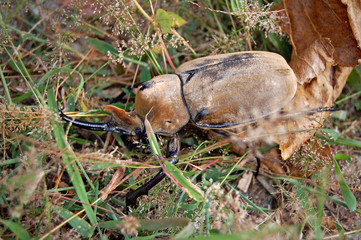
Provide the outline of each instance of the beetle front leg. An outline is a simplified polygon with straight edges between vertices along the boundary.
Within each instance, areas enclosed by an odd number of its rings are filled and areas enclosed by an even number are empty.
[[[127,210],[129,206],[135,206],[137,198],[143,195],[147,195],[150,189],[151,189],[156,185],[166,176],[163,170],[160,170],[155,177],[150,180],[146,183],[137,189],[133,191],[128,192],[126,195],[126,204]],[[168,143],[166,158],[172,158],[169,162],[172,164],[176,164],[178,161],[178,155],[180,148],[180,142],[178,134],[174,134]]]

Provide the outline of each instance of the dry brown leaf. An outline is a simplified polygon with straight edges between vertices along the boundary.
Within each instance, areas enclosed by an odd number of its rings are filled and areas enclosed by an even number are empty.
[[[342,66],[354,66],[358,64],[358,61],[361,57],[361,51],[358,47],[353,32],[359,32],[361,24],[357,25],[360,17],[360,10],[356,8],[356,0],[347,2],[349,8],[339,0],[285,0],[282,5],[277,6],[277,10],[286,9],[283,16],[285,20],[281,26],[283,31],[289,35],[294,49],[294,55],[299,55],[315,41],[319,39],[326,38],[330,39],[331,43],[335,50],[334,53],[335,64]],[[351,28],[347,10],[351,11],[352,7],[352,19],[351,24],[355,24],[352,30]]]
[[[336,66],[327,69],[309,84],[301,85],[299,83],[299,87],[295,97],[291,103],[285,108],[285,111],[295,112],[304,110],[305,109],[316,109],[320,107],[330,107],[339,95],[341,92],[352,69],[351,67],[340,67]],[[323,122],[329,114],[328,112],[321,112],[307,116],[300,116],[296,118],[279,122],[285,129],[284,131],[290,133],[285,135],[277,135],[272,138],[280,145],[281,154],[283,159],[287,159],[306,141],[314,134],[315,130],[321,127]],[[328,80],[332,79],[331,82]],[[334,81],[335,85],[332,84]]]
[[[245,173],[244,173],[242,177],[240,179],[237,185],[237,188],[242,191],[246,193],[247,192],[248,192],[249,187],[252,181],[253,175],[253,173],[251,172],[247,172]]]
[[[353,35],[355,27],[361,28],[361,25],[350,27],[348,17],[347,9],[352,9],[352,16],[361,16],[361,11],[357,8],[353,8],[356,4],[351,0],[347,2],[347,7],[337,0],[325,0],[321,1],[303,0],[286,0],[278,9],[285,9],[284,14],[285,21],[282,24],[283,31],[290,35],[291,42],[294,48],[290,65],[294,71],[298,79],[298,89],[295,97],[290,104],[285,107],[285,112],[299,112],[307,110],[313,110],[322,107],[330,107],[340,94],[352,69],[358,62],[361,57],[361,52]],[[323,122],[330,113],[325,112],[300,116],[290,119],[281,121],[277,124],[284,127],[284,131],[292,134],[280,135],[276,135],[272,138],[280,145],[281,154],[283,159],[287,159],[306,141],[314,134],[314,130],[322,126]],[[357,24],[358,19],[350,21]]]
[[[342,3],[348,6],[347,7],[348,16],[351,28],[354,36],[357,42],[359,47],[361,48],[361,19],[360,15],[361,11],[361,1],[359,0],[342,0]]]
[[[125,173],[125,168],[118,168],[118,169],[114,174],[111,180],[108,184],[101,192],[101,194],[100,199],[104,201],[105,200],[106,200],[110,192],[112,191],[120,185]]]

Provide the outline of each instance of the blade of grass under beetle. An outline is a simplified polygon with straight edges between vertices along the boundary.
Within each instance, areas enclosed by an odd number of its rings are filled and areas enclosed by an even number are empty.
[[[88,205],[89,202],[87,194],[84,183],[79,170],[74,160],[76,158],[73,152],[69,148],[68,151],[64,151],[62,154],[63,160],[67,167],[67,171],[74,187],[79,197],[80,201],[84,202],[83,207],[90,221],[94,225],[98,224],[97,223],[96,215],[91,206]],[[52,120],[52,126],[54,130],[54,133],[59,149],[63,149],[67,148],[67,143],[65,140],[65,133],[61,123]],[[54,92],[51,89],[48,93],[48,103],[50,108],[57,112],[57,104],[56,104]]]
[[[199,202],[203,201],[204,197],[204,194],[202,190],[191,182],[188,178],[184,177],[183,173],[177,168],[172,164],[168,162],[163,162],[165,163],[161,163],[163,170],[168,177],[183,191],[187,193],[189,197]]]
[[[183,176],[182,172],[178,169],[172,164],[168,162],[164,162],[166,163],[161,163],[162,168],[165,173],[177,186],[181,188],[182,191],[186,192],[189,196],[197,201],[202,201],[204,196],[204,195],[203,191],[193,184],[190,180]],[[147,118],[148,115],[146,115],[144,123],[146,130],[146,131],[151,148],[153,152],[157,157],[161,157],[161,153],[160,148],[153,130],[149,121]]]
[[[159,157],[162,155],[161,152],[159,145],[157,141],[156,135],[155,134],[147,117],[148,115],[148,113],[145,117],[144,124],[146,129],[146,133],[153,153]]]
[[[341,171],[341,170],[335,157],[334,158],[335,170],[337,178],[338,181],[341,189],[341,191],[347,206],[350,209],[348,210],[354,211],[356,208],[356,204],[357,204],[355,196],[353,194],[346,183]]]

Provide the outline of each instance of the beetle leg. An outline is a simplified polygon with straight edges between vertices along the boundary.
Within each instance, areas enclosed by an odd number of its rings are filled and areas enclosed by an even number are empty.
[[[137,189],[133,191],[128,192],[126,195],[126,205],[127,211],[129,206],[135,206],[137,198],[143,195],[147,195],[150,189],[151,189],[156,185],[166,176],[163,170],[160,170],[156,176],[143,185]],[[174,134],[168,143],[166,158],[172,158],[169,162],[172,164],[176,164],[178,161],[177,157],[180,149],[180,142],[178,134]]]

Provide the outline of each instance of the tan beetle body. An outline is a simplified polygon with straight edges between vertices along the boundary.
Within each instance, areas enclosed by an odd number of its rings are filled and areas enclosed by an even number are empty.
[[[260,119],[278,111],[292,100],[297,90],[297,80],[292,70],[280,55],[267,52],[242,52],[240,53],[225,54],[201,58],[185,63],[178,68],[175,74],[157,76],[150,81],[138,87],[135,104],[137,113],[143,120],[146,113],[154,131],[159,134],[172,135],[178,132],[190,120],[197,126],[209,129],[218,128],[218,129],[234,127]]]
[[[105,106],[103,110],[112,113],[112,119],[106,123],[91,123],[75,120],[63,114],[59,106],[60,117],[78,127],[94,130],[112,131],[132,135],[144,136],[144,119],[147,117],[155,133],[173,136],[168,147],[167,157],[174,158],[173,164],[176,160],[180,146],[177,134],[189,121],[199,127],[212,130],[219,137],[228,137],[231,132],[239,132],[245,125],[266,117],[279,111],[291,101],[297,92],[297,80],[292,70],[282,56],[274,53],[257,51],[215,55],[190,61],[182,65],[176,70],[176,74],[170,74],[158,76],[138,86],[135,102],[135,110],[129,113],[112,105]],[[134,205],[138,196],[145,194],[166,175],[161,170],[155,177],[143,186],[127,194],[127,205]],[[239,149],[239,141],[232,141],[235,149]]]

